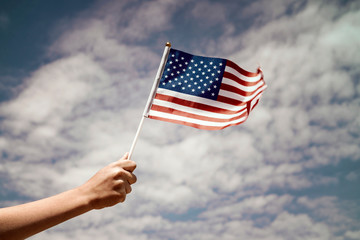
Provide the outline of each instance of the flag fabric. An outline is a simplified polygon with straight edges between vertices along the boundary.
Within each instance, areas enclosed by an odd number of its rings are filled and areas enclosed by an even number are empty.
[[[217,130],[242,123],[248,118],[249,114],[257,104],[262,94],[266,87],[263,77],[262,70],[259,68],[256,73],[246,71],[230,60],[219,58],[197,56],[174,49],[170,49],[163,73],[149,112],[148,113],[149,118],[181,124],[201,129],[212,130]]]

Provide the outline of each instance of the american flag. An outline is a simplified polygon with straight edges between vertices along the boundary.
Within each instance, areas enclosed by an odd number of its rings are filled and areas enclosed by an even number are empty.
[[[260,67],[256,73],[249,72],[241,68],[233,62],[229,60],[219,58],[205,57],[192,55],[175,49],[170,49],[166,64],[148,115],[149,118],[181,124],[201,129],[212,130],[217,130],[243,123],[248,117],[250,112],[257,104],[266,87]]]

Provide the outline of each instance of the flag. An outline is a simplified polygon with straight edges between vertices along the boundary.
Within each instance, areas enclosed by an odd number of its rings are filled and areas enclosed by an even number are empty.
[[[163,72],[150,109],[147,116],[152,119],[161,120],[185,125],[201,129],[212,130],[217,130],[243,123],[248,117],[250,112],[257,104],[262,94],[266,87],[263,77],[262,70],[259,68],[256,73],[246,71],[230,60],[219,58],[197,56],[171,48]]]

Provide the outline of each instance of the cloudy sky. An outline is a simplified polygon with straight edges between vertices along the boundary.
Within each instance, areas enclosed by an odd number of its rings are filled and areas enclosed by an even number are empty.
[[[0,207],[10,206],[46,197],[80,185],[102,167],[122,156],[130,148],[158,67],[165,43],[170,40],[174,48],[195,54],[231,59],[249,71],[254,71],[261,64],[268,87],[258,105],[244,124],[219,131],[206,131],[169,123],[146,119],[132,159],[138,163],[136,171],[138,180],[126,202],[105,210],[93,211],[31,238],[36,239],[134,239],[138,240],[217,239],[323,239],[346,240],[360,239],[360,32],[360,1],[340,0],[313,1],[297,0],[219,0],[160,0],[66,1],[26,0],[8,1],[0,0]]]

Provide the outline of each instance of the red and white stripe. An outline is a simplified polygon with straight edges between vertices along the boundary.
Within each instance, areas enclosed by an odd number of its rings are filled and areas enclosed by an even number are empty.
[[[148,114],[149,118],[176,123],[194,127],[199,129],[216,130],[243,123],[248,117],[249,113],[256,105],[266,87],[263,77],[262,71],[259,69],[257,73],[248,72],[231,61],[227,60],[225,69],[219,93],[217,100],[212,100],[161,88],[158,88],[150,110]]]

